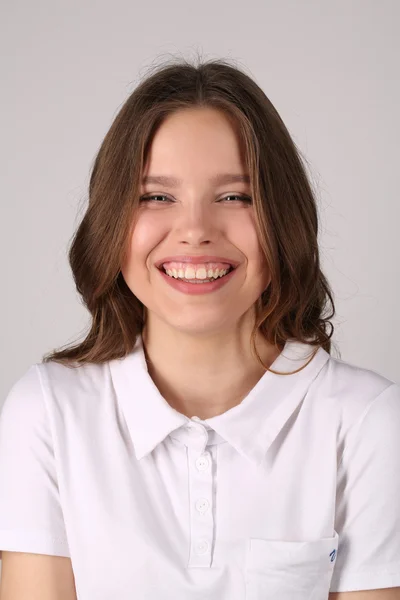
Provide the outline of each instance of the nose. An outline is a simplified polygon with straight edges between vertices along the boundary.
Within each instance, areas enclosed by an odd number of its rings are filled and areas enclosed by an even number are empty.
[[[195,246],[216,241],[218,234],[218,225],[212,217],[211,208],[206,203],[196,202],[188,203],[185,207],[181,207],[181,210],[176,222],[176,234],[179,242],[189,244]]]

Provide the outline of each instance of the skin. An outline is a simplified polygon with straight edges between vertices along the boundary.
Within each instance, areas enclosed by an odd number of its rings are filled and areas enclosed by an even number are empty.
[[[179,178],[181,183],[174,187],[154,183],[142,185],[141,195],[156,194],[158,199],[141,203],[130,242],[130,249],[121,270],[127,285],[146,307],[147,321],[143,334],[149,372],[164,398],[177,410],[190,417],[197,416],[203,419],[221,414],[241,402],[265,372],[251,353],[250,336],[254,320],[254,304],[270,282],[256,232],[254,206],[236,198],[226,197],[237,194],[250,196],[250,184],[242,182],[216,186],[209,181],[212,176],[222,173],[246,174],[245,165],[234,124],[221,112],[210,108],[195,108],[177,112],[167,118],[160,127],[153,140],[144,175],[166,175]],[[180,254],[215,255],[238,261],[240,265],[231,281],[220,289],[208,294],[192,296],[173,289],[164,281],[155,264],[159,259]],[[271,365],[280,351],[259,337],[256,346],[265,364]]]

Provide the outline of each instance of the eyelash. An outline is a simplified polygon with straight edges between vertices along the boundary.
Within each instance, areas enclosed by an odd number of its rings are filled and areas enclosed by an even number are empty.
[[[245,202],[247,204],[252,204],[252,198],[248,196],[244,196],[240,195],[231,194],[227,196],[226,196],[217,202],[222,202],[220,201],[227,199],[225,198],[233,197],[237,198],[241,201]],[[157,197],[161,197],[166,198],[170,200],[167,196],[160,194],[156,194],[154,195],[150,195],[141,197],[140,200],[143,201],[148,201],[152,200]],[[161,202],[162,203],[160,204],[165,203],[167,202]]]

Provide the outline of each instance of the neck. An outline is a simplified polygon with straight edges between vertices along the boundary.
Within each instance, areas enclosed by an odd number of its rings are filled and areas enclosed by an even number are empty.
[[[142,334],[143,342],[149,373],[155,384],[166,401],[175,409],[190,418],[194,416],[205,419],[221,414],[240,403],[264,374],[265,370],[253,354],[250,343],[251,328],[247,325],[238,329],[207,334],[193,335],[170,328],[161,323],[149,319]],[[281,351],[260,336],[256,340],[256,347],[264,363],[269,368]]]

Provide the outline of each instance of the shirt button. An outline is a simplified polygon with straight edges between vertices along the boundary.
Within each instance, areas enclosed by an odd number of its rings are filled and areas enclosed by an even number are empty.
[[[209,543],[206,541],[201,541],[196,544],[196,554],[201,555],[207,553],[209,549]]]
[[[196,501],[196,509],[201,513],[205,513],[208,509],[210,505],[208,500],[204,498],[201,498]]]
[[[197,458],[195,463],[198,470],[200,471],[204,471],[208,469],[210,464],[209,454],[203,454],[203,455]]]

